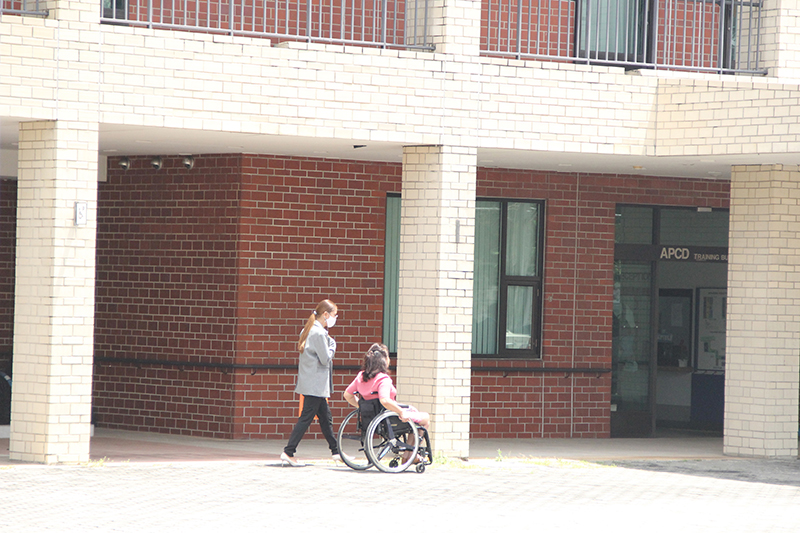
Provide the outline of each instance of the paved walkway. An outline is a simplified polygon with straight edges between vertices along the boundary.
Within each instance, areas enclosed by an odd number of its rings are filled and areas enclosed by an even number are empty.
[[[98,430],[92,442],[92,463],[78,466],[47,466],[18,463],[7,459],[7,441],[0,441],[0,532],[53,532],[249,532],[264,531],[339,532],[378,528],[391,531],[412,528],[424,532],[449,532],[562,531],[751,533],[800,532],[800,461],[735,459],[721,456],[721,439],[699,438],[496,441],[473,441],[469,462],[453,460],[432,465],[424,474],[356,472],[330,461],[322,441],[303,440],[297,454],[312,464],[304,468],[280,467],[277,455],[284,443],[267,441],[231,442]]]

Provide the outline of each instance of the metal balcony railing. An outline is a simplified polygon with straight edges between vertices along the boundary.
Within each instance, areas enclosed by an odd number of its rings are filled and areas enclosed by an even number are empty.
[[[433,49],[426,41],[428,13],[427,0],[103,0],[102,22],[196,31],[267,37],[280,41],[294,40],[402,48]]]
[[[765,74],[759,58],[762,1],[745,0],[483,0],[481,48],[485,54],[574,62],[617,65],[635,68],[654,68],[731,73]]]
[[[483,54],[580,63],[618,65],[627,67],[735,73],[764,74],[765,70],[760,60],[762,0],[482,0],[481,49]],[[433,50],[428,34],[429,0],[102,0],[102,22],[205,32],[268,37],[277,41],[294,40],[386,47]],[[41,0],[1,0],[2,13],[47,16]]]

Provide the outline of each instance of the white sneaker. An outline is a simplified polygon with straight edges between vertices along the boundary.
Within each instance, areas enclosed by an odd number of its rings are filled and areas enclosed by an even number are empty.
[[[335,462],[342,462],[342,459],[340,454],[333,454],[332,456],[332,460]]]
[[[293,457],[289,456],[283,451],[280,456],[281,461],[283,466],[299,467],[304,465],[296,461]]]

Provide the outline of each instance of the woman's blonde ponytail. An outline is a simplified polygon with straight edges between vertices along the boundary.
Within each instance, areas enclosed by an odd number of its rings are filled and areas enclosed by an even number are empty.
[[[298,344],[298,350],[301,354],[304,350],[306,341],[315,320],[320,316],[326,312],[331,313],[336,309],[336,305],[329,300],[325,299],[320,302],[313,313],[312,313],[307,321],[305,326],[301,333]]]

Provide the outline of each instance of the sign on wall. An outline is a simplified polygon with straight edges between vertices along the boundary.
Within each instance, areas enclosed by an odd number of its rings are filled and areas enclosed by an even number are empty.
[[[727,289],[723,288],[697,288],[697,315],[698,319],[697,336],[697,370],[712,370],[723,371],[725,367]]]

